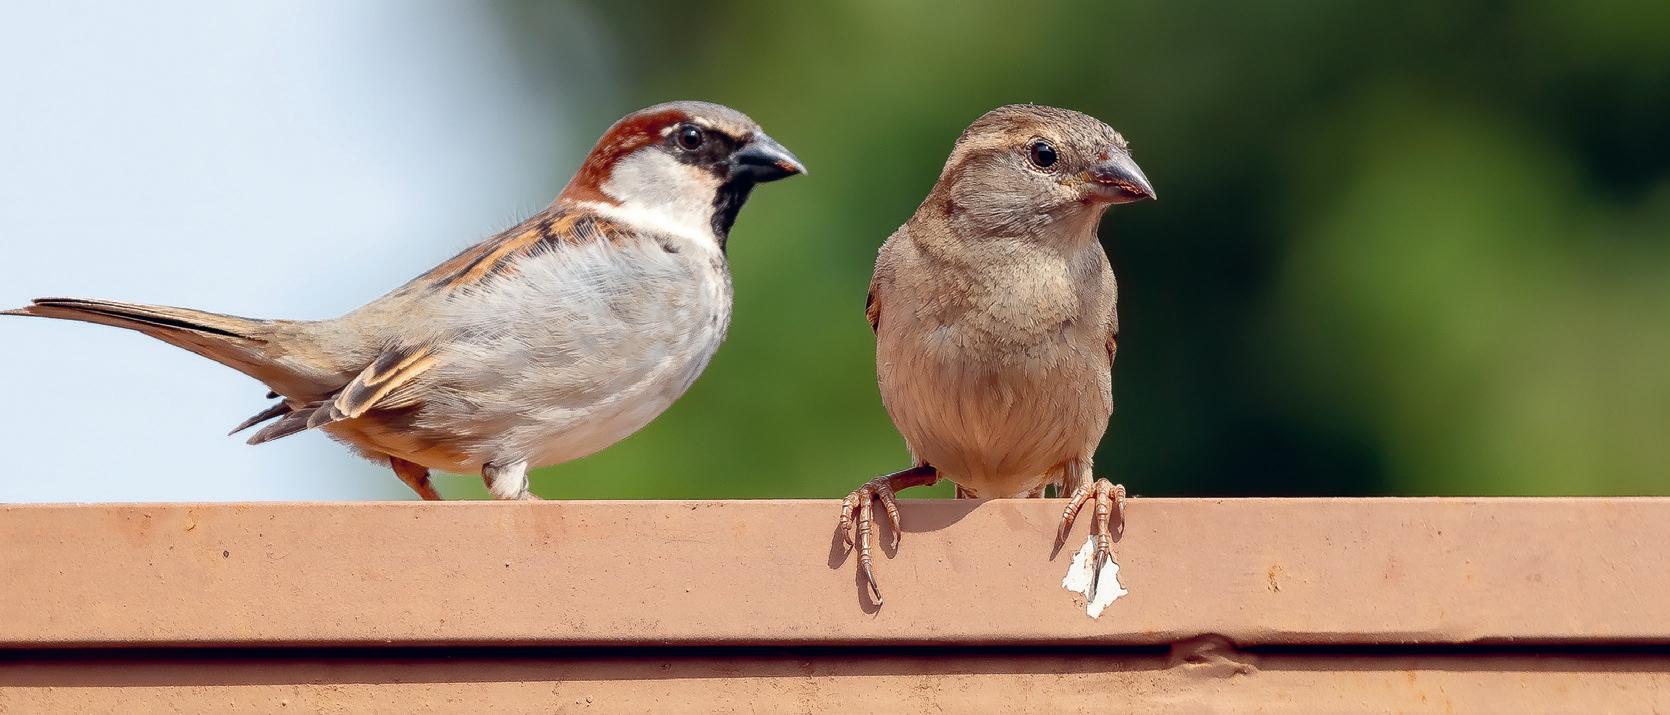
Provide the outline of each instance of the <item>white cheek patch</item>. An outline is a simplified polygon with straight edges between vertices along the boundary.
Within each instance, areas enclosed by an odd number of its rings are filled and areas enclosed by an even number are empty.
[[[721,183],[720,178],[699,167],[683,163],[654,147],[639,150],[617,162],[608,180],[602,187],[605,193],[620,202],[622,208],[634,214],[646,215],[656,222],[666,224],[683,234],[705,236],[710,235],[715,198]]]
[[[1091,561],[1095,552],[1095,539],[1093,535],[1087,537],[1085,544],[1074,556],[1068,572],[1061,583],[1066,590],[1084,595],[1087,600],[1086,613],[1093,619],[1097,619],[1107,607],[1119,598],[1129,593],[1118,582],[1119,565],[1110,557],[1104,560],[1099,571]]]

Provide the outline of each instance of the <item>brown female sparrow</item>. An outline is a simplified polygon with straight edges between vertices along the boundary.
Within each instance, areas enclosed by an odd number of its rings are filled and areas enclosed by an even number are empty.
[[[882,245],[870,286],[866,314],[877,337],[877,376],[884,405],[911,452],[915,467],[870,481],[844,499],[839,527],[849,546],[854,542],[855,513],[859,563],[876,603],[883,601],[873,575],[869,546],[874,502],[881,502],[898,535],[897,490],[951,479],[959,498],[1042,497],[1047,484],[1072,492],[1056,538],[1060,544],[1085,501],[1095,501],[1096,565],[1111,555],[1111,513],[1122,506],[1124,488],[1092,477],[1092,458],[1112,412],[1111,373],[1118,332],[1115,278],[1095,231],[1109,205],[1155,198],[1121,134],[1088,115],[1052,107],[1015,105],[997,108],[976,120],[959,138],[937,182],[913,216]]]
[[[279,402],[234,428],[234,432],[274,419],[248,441],[261,443],[317,427],[375,460],[387,460],[398,477],[424,499],[439,499],[428,472],[481,473],[494,497],[502,499],[536,499],[528,490],[527,469],[586,457],[634,433],[666,409],[700,374],[726,334],[732,309],[732,289],[725,254],[727,233],[754,185],[805,172],[798,160],[745,115],[722,105],[685,101],[652,106],[626,116],[608,129],[555,202],[529,219],[463,252],[392,292],[340,318],[318,321],[255,320],[200,311],[95,300],[44,298],[6,314],[71,319],[132,329],[227,365],[266,384]]]

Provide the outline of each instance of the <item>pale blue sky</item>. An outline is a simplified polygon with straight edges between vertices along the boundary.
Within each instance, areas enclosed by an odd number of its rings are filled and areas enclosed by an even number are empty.
[[[41,295],[98,297],[194,307],[255,317],[323,318],[350,309],[549,201],[572,166],[571,124],[594,113],[571,112],[561,87],[523,77],[481,4],[387,0],[347,3],[316,2],[8,3],[0,11],[0,303],[9,308]],[[88,324],[7,318],[0,321],[0,444],[8,459],[0,478],[0,501],[127,501],[411,498],[395,478],[316,433],[255,447],[224,435],[229,428],[266,405],[263,386],[228,369],[137,334]]]

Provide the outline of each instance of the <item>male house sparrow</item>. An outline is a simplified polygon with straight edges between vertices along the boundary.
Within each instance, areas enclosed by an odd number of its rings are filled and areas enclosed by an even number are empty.
[[[977,119],[959,138],[937,182],[913,216],[881,246],[865,310],[877,337],[877,376],[884,405],[911,452],[915,467],[870,481],[844,499],[839,529],[852,545],[855,511],[859,564],[877,604],[882,600],[873,575],[869,546],[874,502],[880,501],[898,534],[897,490],[951,479],[959,497],[1042,497],[1048,484],[1073,491],[1057,534],[1062,542],[1080,508],[1091,498],[1095,504],[1096,565],[1111,554],[1111,513],[1123,501],[1124,488],[1093,477],[1091,461],[1112,412],[1111,373],[1118,332],[1115,278],[1095,231],[1109,205],[1155,198],[1121,134],[1088,115],[1052,107],[1013,105],[998,108]]]
[[[439,499],[428,470],[480,474],[498,499],[531,499],[526,470],[587,456],[630,435],[664,411],[700,374],[726,334],[733,304],[724,242],[753,185],[805,172],[796,158],[739,111],[711,103],[684,101],[653,106],[625,116],[605,133],[562,193],[547,208],[343,317],[319,321],[255,320],[194,310],[81,299],[44,298],[6,314],[71,319],[133,329],[229,366],[266,384],[279,402],[239,425],[234,432],[274,419],[249,440],[253,445],[317,427],[375,460],[384,460],[422,499]]]

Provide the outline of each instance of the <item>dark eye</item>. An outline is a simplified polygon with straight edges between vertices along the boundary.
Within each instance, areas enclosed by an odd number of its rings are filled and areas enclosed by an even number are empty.
[[[1047,168],[1057,163],[1057,151],[1046,141],[1036,141],[1029,147],[1029,159],[1036,167]]]
[[[676,131],[676,141],[681,148],[687,151],[693,151],[701,147],[705,140],[705,133],[698,127],[691,124],[683,124]]]

